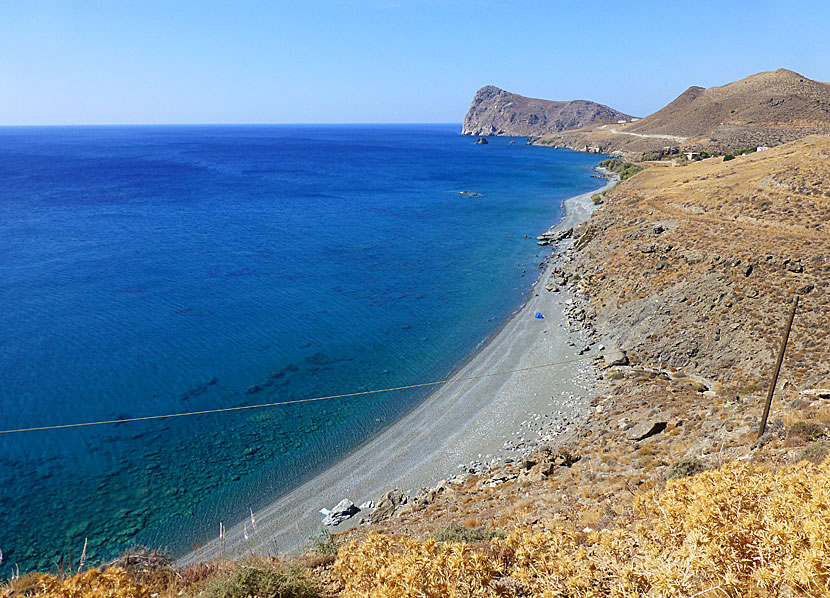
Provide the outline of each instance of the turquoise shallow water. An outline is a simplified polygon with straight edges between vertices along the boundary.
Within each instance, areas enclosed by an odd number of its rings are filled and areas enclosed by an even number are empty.
[[[458,135],[458,125],[266,126],[0,128],[0,388],[2,429],[129,417],[279,401],[424,382],[445,376],[520,306],[544,255],[532,239],[558,219],[562,199],[601,186],[590,170],[600,158],[495,138],[487,146]],[[0,575],[16,562],[23,569],[51,566],[61,555],[77,554],[88,537],[92,560],[106,558],[133,544],[167,547],[179,554],[215,534],[220,520],[231,522],[293,488],[412,407],[426,391],[410,391],[218,415],[0,437],[0,548],[5,556]]]

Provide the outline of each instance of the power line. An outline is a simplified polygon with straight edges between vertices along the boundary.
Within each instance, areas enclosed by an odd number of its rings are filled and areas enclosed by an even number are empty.
[[[109,425],[194,416],[273,407],[337,399],[433,386],[457,382],[467,381],[543,368],[577,362],[593,358],[593,356],[582,356],[584,357],[503,371],[458,378],[453,378],[437,381],[387,388],[325,396],[270,403],[187,412],[110,420],[14,429],[0,430],[0,435],[6,435],[20,433]]]

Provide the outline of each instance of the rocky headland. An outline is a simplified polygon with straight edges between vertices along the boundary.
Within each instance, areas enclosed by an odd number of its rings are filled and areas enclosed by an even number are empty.
[[[607,106],[586,100],[554,101],[526,97],[489,85],[478,90],[464,119],[461,134],[477,136],[499,135],[510,136],[539,136],[587,126],[595,124],[616,123],[622,120],[629,121],[631,117]]]

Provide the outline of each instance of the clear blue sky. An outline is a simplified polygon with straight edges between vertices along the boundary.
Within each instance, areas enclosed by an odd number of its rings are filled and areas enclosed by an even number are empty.
[[[830,2],[673,0],[656,2],[530,2],[447,0],[271,0],[99,0],[0,0],[0,124],[408,122],[460,122],[476,89],[489,83],[526,95],[558,100],[591,99],[638,116],[654,112],[691,85],[720,85],[760,71],[786,67],[814,79],[830,81]]]

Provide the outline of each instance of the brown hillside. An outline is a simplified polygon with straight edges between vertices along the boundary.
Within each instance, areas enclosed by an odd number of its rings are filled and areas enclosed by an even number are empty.
[[[628,132],[648,134],[664,134],[695,138],[716,136],[732,127],[776,126],[786,123],[804,126],[827,126],[830,122],[830,84],[814,81],[786,69],[779,69],[773,72],[763,72],[723,86],[707,88],[691,87],[663,109],[622,129]]]
[[[777,348],[778,336],[790,299],[797,293],[803,297],[785,377],[792,387],[804,388],[830,384],[830,352],[826,336],[830,314],[826,289],[830,281],[830,137],[818,136],[727,161],[715,157],[683,167],[656,167],[647,169],[608,194],[608,202],[592,216],[588,235],[573,266],[573,274],[580,274],[579,286],[591,298],[599,330],[608,330],[607,340],[638,356],[640,362],[690,369],[699,374],[742,388],[763,387]]]
[[[763,145],[773,146],[799,139],[811,134],[830,132],[830,84],[812,80],[786,69],[763,72],[729,84],[712,88],[691,87],[659,111],[636,122],[623,125],[604,125],[585,127],[578,131],[551,136],[542,142],[582,150],[610,153],[615,151],[634,156],[653,152],[665,154],[683,149],[729,152],[747,147]]]

